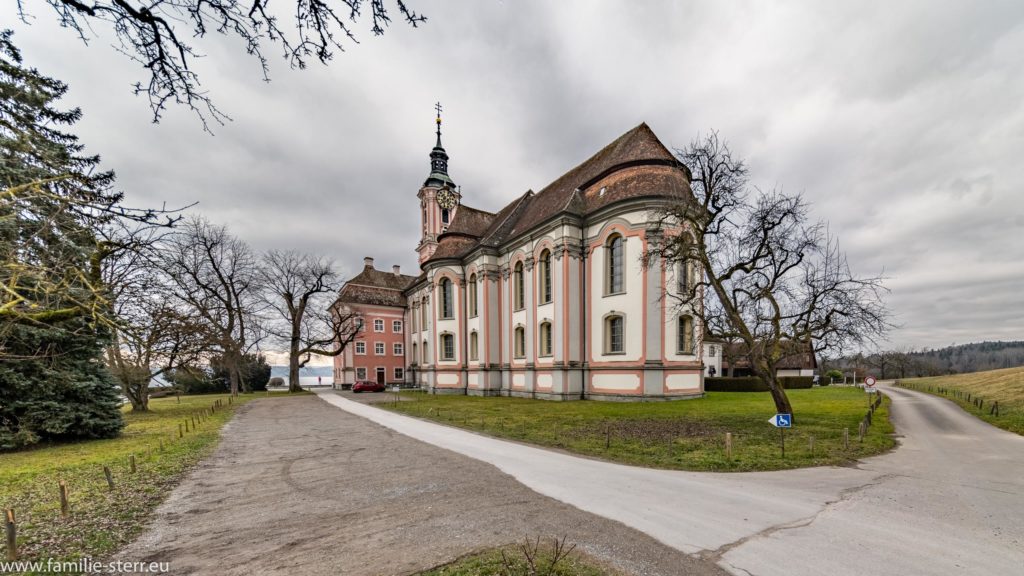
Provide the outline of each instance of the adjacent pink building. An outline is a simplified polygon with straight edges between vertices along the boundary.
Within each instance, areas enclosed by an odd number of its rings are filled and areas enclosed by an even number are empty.
[[[348,281],[341,291],[335,305],[358,315],[361,327],[355,339],[334,362],[334,387],[349,388],[356,380],[370,380],[385,384],[401,384],[406,382],[407,357],[405,312],[406,299],[402,291],[416,278],[401,274],[398,265],[390,272],[375,270],[373,258],[365,258],[363,271]]]

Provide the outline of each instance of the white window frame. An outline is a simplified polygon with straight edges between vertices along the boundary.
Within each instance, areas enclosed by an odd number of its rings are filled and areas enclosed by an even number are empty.
[[[404,356],[404,344],[396,341],[393,345],[393,350],[392,354],[395,356]]]
[[[404,367],[394,367],[393,371],[394,381],[404,381]]]
[[[402,320],[392,320],[392,332],[398,334],[402,333],[403,329],[403,324]]]
[[[383,342],[374,342],[374,350],[375,350],[374,354],[377,356],[382,356],[386,355],[386,344]]]
[[[621,355],[626,353],[626,321],[625,314],[608,314],[603,320],[604,328],[604,355]],[[621,349],[615,350],[613,346],[612,321],[615,319],[620,319],[622,324],[620,341]]]
[[[374,319],[374,333],[383,333],[385,326],[383,319]]]
[[[553,327],[552,323],[548,321],[544,321],[539,325],[538,332],[538,339],[539,337],[538,348],[540,357],[553,357]],[[547,340],[545,340],[545,328],[547,333]]]
[[[445,332],[440,335],[440,347],[441,353],[440,360],[451,361],[456,360],[456,346],[455,335],[451,333]],[[451,344],[451,353],[449,356],[446,343],[450,340]]]
[[[355,355],[366,355],[366,341],[356,341],[355,344]]]
[[[367,380],[367,367],[357,367],[355,370],[355,380]]]

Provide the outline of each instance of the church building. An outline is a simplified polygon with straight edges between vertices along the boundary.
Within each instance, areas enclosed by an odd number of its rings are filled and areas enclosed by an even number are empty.
[[[689,172],[644,123],[635,127],[536,193],[530,189],[493,213],[464,204],[463,193],[448,173],[448,155],[441,142],[441,119],[437,117],[437,142],[430,154],[431,170],[417,194],[422,229],[417,251],[421,270],[418,276],[376,270],[368,257],[362,272],[347,282],[334,306],[361,314],[364,330],[335,362],[335,386],[350,385],[356,378],[414,385],[433,393],[515,396],[550,399],[660,400],[702,396],[704,371],[701,331],[697,316],[663,298],[666,293],[685,293],[695,271],[658,263],[645,267],[640,260],[648,246],[661,242],[660,212],[667,204],[693,201]]]

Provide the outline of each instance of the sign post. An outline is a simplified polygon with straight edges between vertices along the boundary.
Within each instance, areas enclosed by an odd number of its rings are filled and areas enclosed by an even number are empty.
[[[865,379],[865,391],[868,395],[868,406],[871,407],[871,395],[877,392],[875,386],[877,382],[873,376],[867,376]]]
[[[779,413],[772,417],[768,422],[780,429],[780,440],[781,454],[782,458],[785,458],[785,445],[784,432],[786,428],[792,428],[792,415],[790,414]]]

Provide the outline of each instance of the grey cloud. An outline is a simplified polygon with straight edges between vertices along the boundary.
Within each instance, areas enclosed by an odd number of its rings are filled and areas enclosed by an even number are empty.
[[[228,225],[257,248],[290,247],[331,255],[353,273],[366,255],[416,271],[414,248],[419,236],[416,191],[426,175],[433,138],[432,104],[439,99],[445,106],[444,143],[451,157],[451,172],[469,205],[494,211],[530,187],[536,191],[632,126],[646,120],[669,146],[684,147],[697,133],[717,129],[749,162],[756,185],[802,192],[841,240],[856,271],[891,276],[891,304],[902,327],[893,336],[894,343],[935,346],[970,340],[1024,338],[1024,303],[1019,293],[1024,245],[1017,240],[1024,222],[1024,166],[1019,161],[1024,125],[1024,5],[1014,0],[975,4],[933,1],[836,3],[496,2],[413,0],[414,7],[431,18],[416,31],[396,22],[382,38],[365,33],[328,67],[315,65],[299,73],[272,59],[272,82],[262,83],[257,64],[236,45],[214,34],[196,43],[208,57],[196,63],[208,89],[234,121],[206,136],[186,110],[172,109],[161,125],[151,125],[145,102],[129,93],[142,72],[107,46],[106,36],[86,47],[58,25],[40,1],[30,6],[38,19],[29,27],[13,19],[13,6],[0,7],[29,63],[71,84],[68,103],[84,108],[78,134],[117,174],[132,204],[201,202],[196,210]]]

